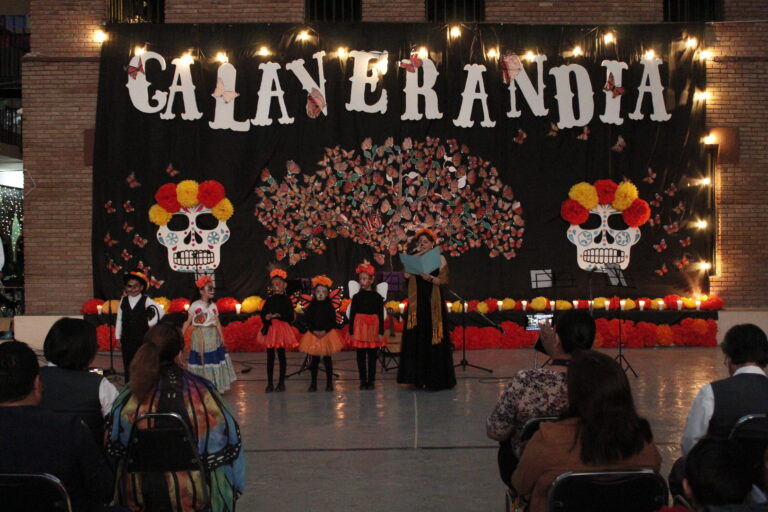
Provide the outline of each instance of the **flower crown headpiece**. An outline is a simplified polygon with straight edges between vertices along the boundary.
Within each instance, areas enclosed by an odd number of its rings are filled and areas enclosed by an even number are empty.
[[[428,228],[422,228],[414,235],[414,239],[418,239],[420,236],[424,235],[430,238],[431,238],[434,243],[437,243],[438,239],[438,237],[436,233],[432,230]]]
[[[324,286],[328,288],[332,287],[332,280],[325,275],[319,275],[312,278],[311,283],[312,288],[319,286]]]
[[[205,275],[203,276],[202,276],[197,280],[195,284],[198,289],[202,289],[206,284],[211,283],[213,282],[211,277],[209,275]]]
[[[173,214],[184,208],[190,208],[200,205],[211,210],[212,215],[221,221],[226,221],[233,215],[234,209],[231,201],[227,199],[224,187],[218,181],[210,180],[199,183],[193,180],[184,180],[177,184],[169,183],[160,186],[155,194],[156,203],[149,209],[149,218],[151,222],[159,226],[167,225]]]
[[[358,274],[365,273],[371,276],[375,276],[375,270],[373,265],[367,260],[363,260],[363,262],[356,267],[355,273]]]
[[[645,200],[639,199],[637,187],[628,180],[618,184],[609,179],[595,181],[594,185],[586,182],[581,182],[573,185],[569,191],[569,198],[562,203],[560,212],[562,218],[572,225],[583,224],[589,218],[590,210],[594,209],[599,205],[610,206],[622,213],[623,218],[627,225],[633,227],[638,227],[646,223],[650,217],[650,206]]]
[[[269,274],[269,278],[272,279],[276,277],[278,277],[284,280],[287,280],[287,273],[285,270],[277,268],[278,269],[271,270]]]

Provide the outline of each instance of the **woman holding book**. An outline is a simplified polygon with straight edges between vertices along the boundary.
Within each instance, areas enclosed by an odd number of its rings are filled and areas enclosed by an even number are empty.
[[[408,306],[405,312],[405,324],[402,340],[400,362],[397,379],[398,383],[417,389],[438,390],[453,388],[456,384],[451,345],[446,318],[447,313],[442,296],[441,286],[446,286],[448,282],[448,267],[444,257],[440,255],[440,266],[429,273],[423,272],[417,275],[403,273],[407,281]],[[424,256],[437,245],[437,235],[429,229],[422,229],[414,235],[416,256]]]

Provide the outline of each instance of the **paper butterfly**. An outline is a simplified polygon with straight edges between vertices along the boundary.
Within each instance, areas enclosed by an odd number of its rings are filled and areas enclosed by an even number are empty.
[[[648,168],[648,175],[641,180],[650,184],[653,184],[655,179],[657,175],[651,168]]]
[[[155,288],[159,288],[160,287],[164,284],[164,280],[157,280],[154,276],[150,276],[150,286]]]
[[[127,222],[128,221],[125,221],[122,228],[126,233],[129,233],[134,230],[134,227],[129,225]]]
[[[317,118],[321,114],[323,110],[326,106],[326,102],[324,96],[316,89],[314,87],[308,95],[306,107],[306,111],[308,116],[313,119]]]
[[[681,214],[684,212],[685,208],[685,203],[681,201],[679,203],[673,210],[675,213]]]
[[[687,247],[691,245],[692,243],[691,237],[689,235],[688,237],[679,241],[681,246],[683,247]]]
[[[521,62],[519,56],[513,53],[505,54],[502,59],[503,69],[503,82],[508,85],[522,71],[523,67]]]
[[[681,270],[686,266],[689,264],[689,260],[684,256],[683,255],[682,259],[675,261],[675,264],[678,269]]]
[[[657,226],[661,224],[660,216],[661,215],[657,214],[656,215],[648,220],[649,225],[653,226]]]
[[[656,251],[660,253],[668,248],[667,244],[665,240],[666,239],[662,239],[659,244],[654,244],[653,246]]]
[[[518,129],[518,133],[516,137],[513,139],[515,143],[519,144],[523,144],[525,139],[527,135],[522,129]]]
[[[591,131],[586,125],[585,127],[584,125],[582,134],[578,135],[577,138],[579,140],[583,140],[585,141],[589,139],[589,134],[590,136]]]
[[[417,71],[417,68],[421,67],[423,63],[416,53],[410,55],[410,59],[404,59],[399,62],[399,67],[406,69],[407,72],[414,73]]]
[[[107,233],[104,237],[104,243],[109,247],[111,247],[118,244],[118,241],[112,239],[110,233]]]
[[[142,248],[147,244],[148,240],[144,238],[142,238],[139,234],[135,234],[133,240],[132,239],[133,244],[137,245],[137,246]]]
[[[671,223],[673,224],[663,226],[664,230],[669,234],[671,234],[675,233],[679,231],[679,223],[677,222]]]
[[[611,147],[611,150],[615,152],[623,152],[627,145],[625,139],[620,135],[619,134],[616,144]]]
[[[667,268],[666,264],[663,264],[661,268],[654,271],[660,276],[662,276],[668,272],[668,268]]]
[[[130,213],[134,211],[136,211],[135,210],[130,200],[127,200],[123,205],[123,207],[126,213]]]
[[[550,129],[548,133],[547,134],[548,137],[555,137],[558,135],[559,129],[556,123],[550,123]]]
[[[166,173],[170,176],[172,177],[176,176],[181,172],[175,169],[174,169],[171,163],[169,163],[166,169]]]
[[[214,91],[211,96],[215,98],[222,98],[226,104],[230,102],[240,95],[237,91],[225,91],[223,82],[221,78],[217,78],[217,82],[216,87]]]
[[[126,181],[130,188],[137,188],[141,186],[141,183],[137,181],[135,174],[135,172],[132,172],[127,176]]]
[[[650,202],[651,205],[655,207],[660,207],[660,206],[664,199],[660,194],[656,193],[655,195],[655,199],[651,201]]]
[[[676,192],[677,192],[677,188],[676,185],[672,184],[665,190],[665,194],[671,197],[674,197]]]
[[[114,274],[116,274],[120,272],[122,268],[121,266],[116,263],[115,262],[112,258],[110,258],[107,264],[107,268]]]
[[[144,74],[143,64],[140,56],[138,62],[138,67],[130,66],[130,65],[126,68],[128,74],[131,78],[135,80],[137,77],[138,73],[140,73]]]
[[[625,89],[621,87],[616,87],[614,78],[613,73],[609,73],[608,78],[603,90],[607,91],[612,92],[612,97],[614,98],[624,93]]]
[[[121,254],[121,257],[126,261],[130,260],[132,257],[132,255],[125,249],[124,248]]]
[[[105,209],[108,214],[115,213],[116,211],[117,210],[113,207],[111,199],[104,204]]]
[[[142,260],[140,260],[137,265],[138,269],[146,274],[149,274],[150,272],[151,267],[147,265],[146,266]]]

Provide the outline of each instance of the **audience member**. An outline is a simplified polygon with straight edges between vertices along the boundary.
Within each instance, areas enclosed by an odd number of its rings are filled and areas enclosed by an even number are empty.
[[[567,409],[566,369],[573,353],[577,351],[591,348],[595,337],[595,321],[587,311],[571,310],[559,315],[554,329],[542,325],[540,337],[543,348],[553,361],[549,366],[536,369],[521,370],[507,383],[507,387],[485,423],[488,437],[500,442],[498,461],[502,481],[509,485],[511,475],[518,462],[514,449],[518,443],[522,427],[529,418],[545,416],[558,416]]]
[[[692,506],[697,510],[702,510],[706,507],[715,506],[744,504],[748,500],[752,486],[752,469],[748,458],[736,443],[725,439],[709,438],[703,438],[691,449],[686,458],[685,465],[685,478],[683,482],[684,491]]]
[[[80,419],[75,416],[54,413],[39,406],[43,392],[37,358],[32,350],[22,342],[11,341],[0,344],[0,473],[49,473],[61,480],[68,493],[75,511],[100,510],[110,499],[113,486],[113,474],[103,454]]]
[[[735,423],[742,417],[748,414],[768,412],[768,379],[764,370],[768,361],[768,340],[764,332],[754,324],[740,324],[729,329],[721,345],[729,377],[706,385],[701,388],[694,400],[689,413],[681,443],[683,458],[687,455],[698,440],[705,436],[727,438]],[[682,482],[684,475],[684,459],[679,459],[675,463],[669,476],[670,491],[674,494],[682,494]]]
[[[658,472],[662,459],[652,439],[652,433],[648,422],[637,414],[628,380],[618,363],[606,355],[590,350],[574,353],[568,368],[567,382],[568,409],[562,420],[543,424],[525,447],[520,462],[511,479],[512,486],[530,503],[530,512],[547,511],[547,491],[554,479],[561,474],[570,471],[626,470],[649,468]]]
[[[108,418],[108,452],[117,458],[123,454],[128,443],[132,424],[140,413],[175,412],[184,418],[198,442],[198,448],[209,475],[213,511],[232,511],[235,507],[235,501],[244,489],[244,453],[242,449],[239,428],[229,407],[211,382],[180,368],[179,361],[184,344],[181,331],[174,326],[161,323],[148,331],[131,364],[131,380],[115,401],[112,412]],[[172,510],[192,511],[201,508],[201,474],[185,472],[167,474],[163,477],[137,479],[118,471],[117,502],[133,510],[169,510],[171,496],[178,506]]]
[[[52,411],[79,415],[93,433],[99,445],[103,443],[104,435],[104,418],[110,411],[114,400],[118,393],[114,385],[101,375],[88,371],[88,367],[92,364],[98,348],[95,327],[82,319],[62,318],[53,324],[44,341],[44,354],[49,363],[39,371],[44,390],[41,406]]]

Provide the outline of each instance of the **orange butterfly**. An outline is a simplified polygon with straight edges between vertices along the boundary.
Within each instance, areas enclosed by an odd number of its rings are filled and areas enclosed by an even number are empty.
[[[181,172],[175,169],[174,169],[171,163],[169,163],[166,169],[166,173],[170,176],[172,177],[176,176]]]
[[[653,246],[656,251],[660,253],[668,248],[667,244],[665,240],[666,239],[662,239],[659,244],[654,244]]]
[[[622,153],[627,146],[627,144],[624,138],[620,135],[619,134],[616,144],[614,144],[611,148],[612,151]]]
[[[663,263],[662,267],[654,271],[660,276],[662,276],[668,272],[668,269],[665,263],[664,265]]]
[[[132,172],[127,176],[126,181],[130,188],[137,188],[141,186],[141,183],[137,181],[135,173],[136,172]]]
[[[677,222],[671,223],[673,224],[663,226],[664,230],[669,234],[671,234],[675,233],[679,231],[679,223]]]
[[[648,176],[645,177],[641,180],[650,184],[653,184],[655,179],[657,175],[651,168],[648,168]]]
[[[523,144],[525,139],[527,135],[522,129],[518,129],[518,135],[513,139],[515,143],[519,144]]]
[[[116,210],[113,206],[111,199],[104,204],[105,209],[108,214],[114,213],[117,211]]]
[[[651,201],[650,202],[651,205],[655,207],[660,207],[660,206],[664,199],[660,194],[656,193],[655,195],[655,199]]]
[[[624,93],[625,89],[621,87],[616,87],[614,78],[613,73],[609,73],[608,78],[603,90],[607,91],[612,92],[612,97],[614,98]]]
[[[143,64],[140,56],[138,62],[138,67],[131,66],[129,65],[126,69],[128,74],[131,78],[135,80],[137,77],[138,73],[144,73]]]
[[[132,204],[130,200],[127,200],[123,205],[123,207],[126,213],[130,213],[134,211],[135,211],[135,209]]]
[[[676,192],[677,192],[677,188],[675,184],[671,184],[665,191],[665,194],[671,197],[675,196]]]
[[[686,266],[689,264],[689,260],[684,256],[679,260],[675,261],[675,264],[678,269],[681,270]]]
[[[217,83],[214,92],[210,95],[215,98],[222,98],[225,103],[229,103],[241,94],[235,91],[229,91],[225,90],[223,82],[221,78],[217,78]]]
[[[126,233],[129,233],[134,230],[134,227],[129,225],[127,222],[128,221],[125,221],[122,228]]]
[[[406,69],[406,71],[411,73],[415,73],[417,69],[421,67],[423,63],[416,53],[410,55],[410,59],[404,59],[399,62],[399,67]]]
[[[661,215],[657,214],[656,215],[648,220],[649,225],[653,226],[657,226],[661,224],[660,216]]]
[[[120,272],[122,268],[121,266],[116,263],[115,262],[112,258],[110,258],[107,264],[107,268],[114,274],[116,274]]]
[[[689,235],[688,237],[679,241],[681,246],[683,247],[687,247],[691,245],[692,243],[691,237]]]
[[[133,240],[132,239],[133,244],[137,245],[137,246],[142,248],[147,244],[148,240],[144,238],[142,238],[139,234],[135,234]]]
[[[582,134],[578,135],[577,138],[579,140],[583,140],[585,141],[589,139],[589,134],[590,136],[591,131],[586,125],[585,127],[584,125]]]
[[[107,233],[104,237],[104,243],[109,247],[111,247],[118,244],[117,240],[112,239],[110,233]]]
[[[161,287],[164,283],[164,280],[157,280],[154,276],[150,276],[150,286],[157,288]]]
[[[133,256],[125,249],[124,248],[121,254],[121,257],[126,261],[130,260]]]
[[[678,205],[673,209],[673,211],[679,214],[681,214],[684,212],[685,208],[685,203],[681,201],[680,201]]]
[[[555,137],[558,135],[559,129],[556,123],[550,123],[550,129],[548,133],[547,134],[548,137]]]

